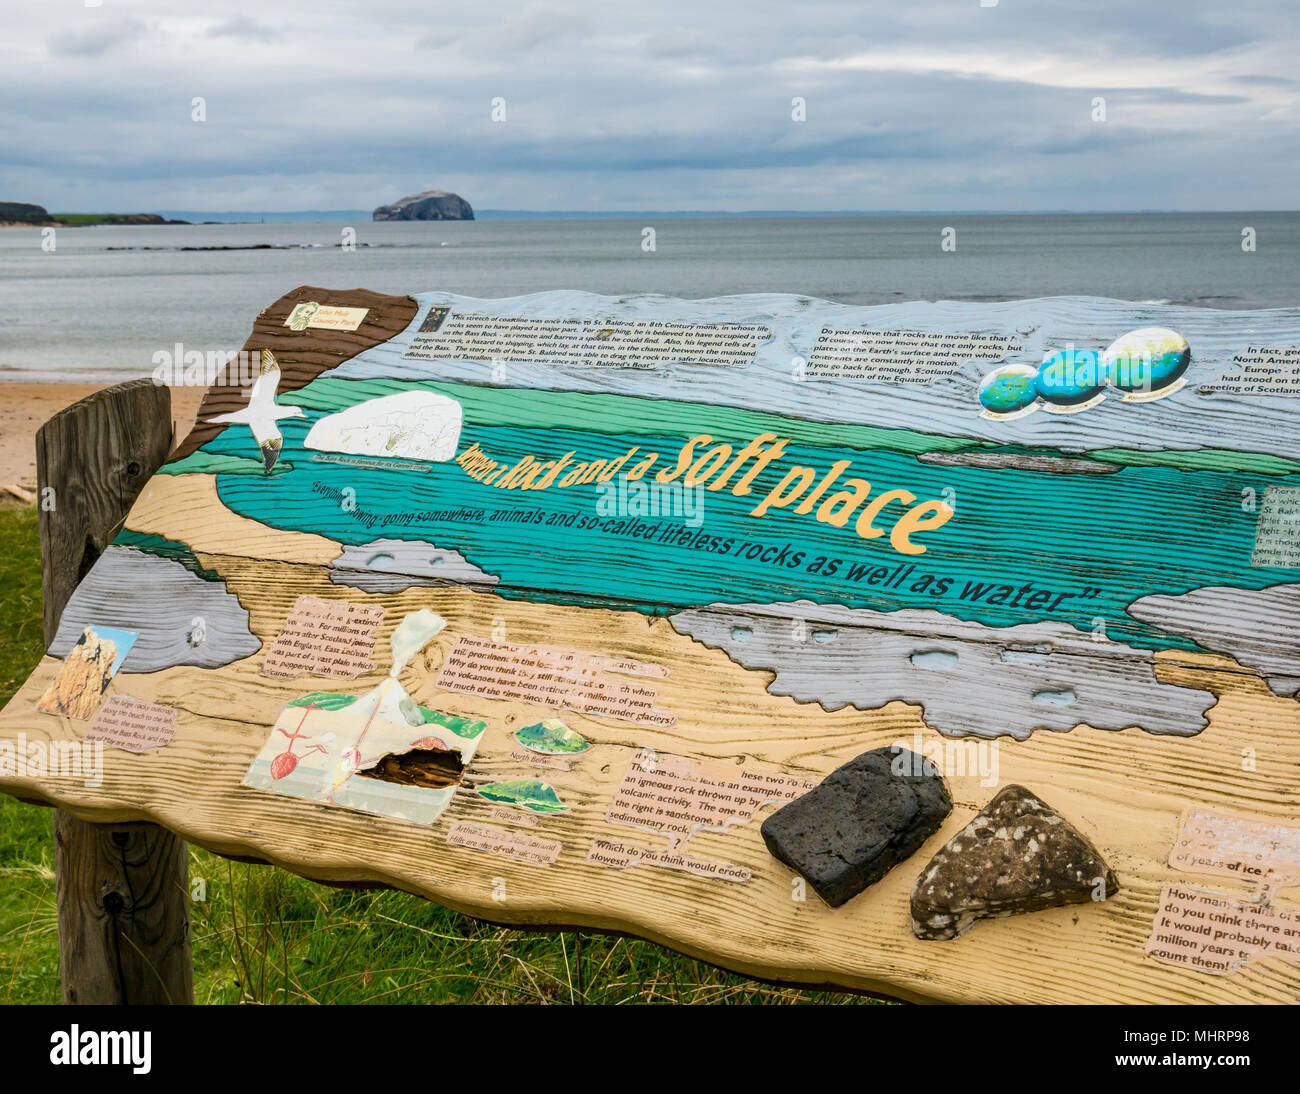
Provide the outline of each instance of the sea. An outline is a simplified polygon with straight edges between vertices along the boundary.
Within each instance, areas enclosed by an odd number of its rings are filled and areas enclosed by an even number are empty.
[[[57,228],[52,238],[33,228],[0,229],[0,381],[110,382],[150,374],[154,355],[181,343],[186,350],[232,352],[242,347],[258,311],[297,285],[366,289],[395,294],[440,290],[481,297],[503,297],[554,289],[574,289],[615,295],[647,293],[693,298],[780,291],[864,305],[916,300],[993,301],[1044,296],[1083,295],[1237,310],[1296,306],[1300,301],[1300,212],[1257,213],[754,215],[743,216],[630,213],[614,217],[502,215],[470,222],[370,222],[364,214],[342,219],[310,219],[310,214],[268,214],[255,222],[154,226]]]

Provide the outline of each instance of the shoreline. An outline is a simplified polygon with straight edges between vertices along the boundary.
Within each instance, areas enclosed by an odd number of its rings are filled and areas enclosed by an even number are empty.
[[[22,504],[17,498],[1,491],[3,487],[15,484],[33,491],[36,483],[35,436],[41,425],[64,408],[113,384],[108,383],[17,381],[4,381],[0,389],[4,396],[0,400],[0,504]],[[172,387],[171,391],[174,439],[178,442],[187,435],[193,424],[206,387]]]

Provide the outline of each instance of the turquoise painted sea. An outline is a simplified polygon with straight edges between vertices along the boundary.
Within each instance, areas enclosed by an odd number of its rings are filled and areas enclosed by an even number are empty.
[[[927,608],[998,627],[1052,619],[1092,632],[1100,621],[1110,637],[1148,648],[1195,648],[1186,641],[1128,617],[1124,607],[1142,595],[1180,593],[1214,583],[1255,589],[1295,578],[1295,572],[1250,567],[1257,514],[1242,509],[1242,487],[1300,482],[1300,475],[1253,475],[1126,465],[1114,474],[1065,474],[926,464],[909,451],[850,448],[800,441],[758,477],[747,497],[705,491],[701,524],[691,529],[684,518],[603,514],[596,484],[528,491],[499,489],[473,480],[456,462],[432,464],[392,461],[383,470],[322,461],[301,445],[312,424],[332,408],[395,389],[393,383],[324,379],[294,394],[309,417],[283,422],[285,474],[219,474],[218,496],[233,511],[278,528],[312,532],[353,545],[384,538],[426,542],[462,553],[471,563],[498,577],[504,596],[562,598],[658,613],[718,602],[771,602],[803,598],[870,609]],[[562,419],[525,423],[517,395],[474,386],[463,390],[466,415],[459,451],[476,444],[498,462],[555,459],[572,450],[578,460],[613,459],[636,447],[630,466],[651,451],[660,454],[655,470],[675,465],[677,452],[705,419],[715,440],[739,448],[755,436],[753,415],[738,423],[729,409],[655,401],[655,425],[646,433],[615,425],[575,428]],[[749,512],[793,464],[826,469],[839,458],[853,461],[845,475],[866,478],[876,492],[903,487],[921,499],[951,498],[957,513],[943,528],[916,536],[927,552],[904,557],[882,539],[868,541],[786,507],[755,518]],[[234,427],[210,442],[202,453],[255,460],[258,454],[247,430]],[[995,585],[1054,593],[1030,610],[1032,592],[991,603]],[[881,569],[895,575],[899,563],[916,566],[899,584],[883,587]],[[767,415],[765,428],[787,437],[799,424]],[[634,535],[637,520],[656,529],[650,539]],[[459,385],[441,384],[420,385],[455,395]],[[568,396],[578,414],[588,396]],[[453,509],[475,512],[448,519]]]

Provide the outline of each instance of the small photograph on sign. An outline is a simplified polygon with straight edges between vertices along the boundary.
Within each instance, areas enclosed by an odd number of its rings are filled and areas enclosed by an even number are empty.
[[[137,638],[137,633],[104,626],[86,626],[79,640],[66,657],[58,674],[50,683],[38,704],[38,710],[46,713],[88,720],[95,712],[105,691]]]
[[[436,333],[451,310],[447,306],[436,306],[430,308],[418,330],[420,334]]]

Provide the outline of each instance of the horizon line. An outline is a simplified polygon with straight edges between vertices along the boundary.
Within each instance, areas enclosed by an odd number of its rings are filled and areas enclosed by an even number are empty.
[[[1020,210],[985,209],[956,210],[952,209],[844,209],[822,210],[772,209],[738,210],[716,209],[643,209],[569,210],[481,208],[475,211],[474,219],[521,218],[587,219],[596,218],[614,219],[651,216],[685,218],[713,217],[832,217],[913,216],[1091,216],[1285,214],[1300,213],[1300,208],[1223,209],[1178,209],[1156,208],[1122,209],[1042,209]],[[244,216],[264,219],[282,217],[301,219],[308,216],[335,217],[371,217],[374,211],[361,209],[287,209],[281,210],[199,209],[157,209],[155,215],[176,216],[187,214],[197,217],[225,217]],[[51,216],[97,215],[67,211],[51,212]],[[424,223],[453,223],[457,221],[445,220]],[[368,221],[372,223],[394,223],[398,221]]]

